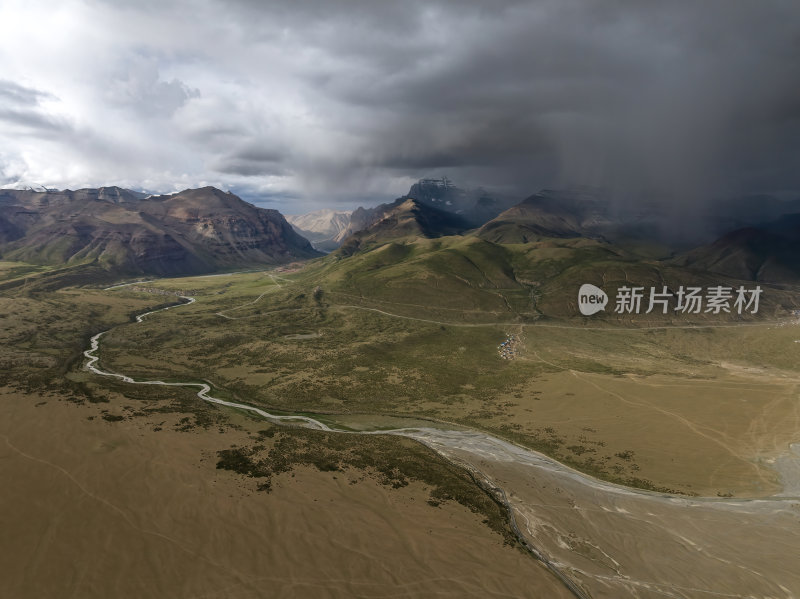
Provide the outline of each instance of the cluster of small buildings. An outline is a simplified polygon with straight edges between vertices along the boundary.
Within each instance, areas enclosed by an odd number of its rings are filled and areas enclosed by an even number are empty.
[[[509,334],[505,341],[502,342],[498,347],[499,356],[503,359],[510,360],[515,358],[518,354],[519,336],[514,334]]]

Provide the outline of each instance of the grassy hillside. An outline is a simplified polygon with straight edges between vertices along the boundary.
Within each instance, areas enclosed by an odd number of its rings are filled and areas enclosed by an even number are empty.
[[[349,255],[334,255],[308,266],[305,277],[342,301],[346,299],[372,307],[391,306],[397,313],[414,315],[421,307],[426,313],[450,322],[531,322],[541,319],[568,319],[595,324],[678,324],[741,319],[735,312],[718,314],[685,314],[674,311],[675,299],[666,314],[659,310],[646,314],[647,298],[639,315],[614,314],[614,299],[621,286],[638,286],[659,291],[665,286],[673,292],[682,286],[712,287],[717,285],[753,288],[752,282],[698,270],[640,255],[634,246],[623,248],[603,241],[584,238],[543,238],[536,242],[499,244],[483,239],[477,234],[429,239],[411,235],[395,239]],[[765,286],[758,312],[761,317],[784,317],[798,306],[796,295],[787,286]],[[586,282],[605,289],[611,300],[605,311],[585,320],[577,309],[577,291]]]

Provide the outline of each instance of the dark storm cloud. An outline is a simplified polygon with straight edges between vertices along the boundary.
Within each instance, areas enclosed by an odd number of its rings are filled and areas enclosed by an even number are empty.
[[[226,157],[213,162],[208,166],[214,171],[223,174],[241,175],[247,177],[270,176],[278,176],[286,173],[284,168],[272,162],[255,161],[231,158]]]
[[[347,179],[370,179],[364,168],[389,177],[400,174],[415,177],[444,170],[459,180],[517,188],[521,195],[544,185],[588,184],[607,187],[628,198],[651,192],[688,204],[710,196],[800,187],[792,162],[797,158],[797,92],[800,88],[798,6],[790,2],[596,2],[569,0],[542,2],[425,2],[379,3],[363,1],[305,0],[291,3],[242,1],[227,5],[242,23],[241,36],[309,59],[291,63],[293,81],[321,126],[316,138],[290,141],[284,154],[261,160],[225,155],[214,162],[218,170],[252,176],[281,172],[296,172],[299,184],[320,188],[347,186]],[[327,154],[317,155],[303,144],[345,137]]]
[[[653,188],[687,198],[744,191],[753,173],[797,153],[797,137],[787,139],[783,132],[796,126],[796,114],[787,103],[800,88],[795,4],[703,3],[696,5],[670,3],[666,8],[647,3],[623,5],[600,12],[586,4],[566,2],[543,16],[525,8],[509,19],[468,22],[458,35],[448,35],[439,60],[429,67],[369,85],[329,84],[330,92],[365,107],[384,106],[393,110],[388,122],[375,121],[379,135],[371,140],[371,153],[385,156],[382,161],[392,163],[392,148],[401,148],[400,159],[409,155],[425,156],[433,145],[435,156],[450,154],[449,164],[494,164],[500,159],[527,158],[533,163],[549,158],[560,166],[550,177],[558,184],[584,183],[607,186],[628,194]],[[787,169],[761,184],[774,187],[798,186],[794,169]],[[498,167],[498,180],[509,177],[525,185],[525,172]]]
[[[241,153],[221,157],[213,161],[209,166],[213,171],[224,174],[230,174],[239,175],[247,177],[270,176],[278,176],[286,173],[286,168],[280,164],[285,160],[285,156],[274,156],[257,153],[255,154]]]
[[[494,182],[513,181],[518,185],[557,184],[599,184],[628,195],[652,189],[692,201],[711,195],[798,187],[798,174],[790,165],[797,157],[798,94],[800,90],[800,7],[794,2],[561,2],[508,3],[488,11],[484,3],[445,2],[396,4],[390,8],[350,2],[305,2],[282,17],[299,30],[314,32],[307,43],[318,46],[330,60],[306,71],[307,81],[320,96],[340,102],[340,122],[359,137],[351,163],[412,172],[447,167],[468,178],[471,167],[494,166]],[[545,182],[531,179],[543,175],[537,165],[556,165]],[[358,17],[348,14],[358,4]]]
[[[208,166],[217,173],[240,175],[245,177],[278,176],[286,174],[287,170],[286,164],[290,163],[288,149],[262,139],[258,141],[248,141],[216,159]]]

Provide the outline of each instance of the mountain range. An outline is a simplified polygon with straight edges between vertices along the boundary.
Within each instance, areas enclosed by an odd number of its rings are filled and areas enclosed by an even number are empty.
[[[732,279],[773,283],[800,283],[800,201],[764,197],[734,200],[728,203],[712,202],[706,212],[700,215],[688,238],[684,229],[672,237],[669,229],[676,226],[676,216],[667,215],[652,206],[640,206],[637,212],[617,210],[606,194],[586,188],[563,190],[542,190],[482,222],[474,209],[477,204],[466,200],[470,195],[445,180],[422,180],[394,202],[355,210],[344,233],[341,252],[347,256],[405,238],[432,238],[467,234],[498,245],[551,243],[558,239],[579,239],[592,240],[642,261],[659,260],[662,264],[702,273],[715,273]],[[687,239],[707,239],[704,243],[687,247]],[[492,201],[492,213],[506,202]]]
[[[624,268],[631,272],[641,270],[645,279],[657,281],[664,272],[722,276],[729,279],[777,283],[800,283],[800,213],[795,202],[772,201],[734,206],[713,222],[742,225],[708,242],[685,250],[654,245],[650,236],[657,219],[637,214],[620,219],[605,196],[586,190],[543,190],[513,205],[506,199],[498,200],[483,192],[467,192],[444,180],[422,180],[395,201],[349,212],[326,210],[285,218],[277,211],[255,207],[231,193],[208,187],[163,195],[147,195],[114,186],[76,191],[0,189],[0,257],[5,260],[64,266],[91,265],[110,273],[163,275],[194,274],[279,264],[324,255],[316,250],[333,251],[337,259],[374,254],[379,265],[389,257],[414,255],[416,264],[448,264],[453,276],[469,281],[465,273],[481,263],[480,272],[504,272],[497,281],[534,281],[578,274],[590,281],[594,271]],[[443,240],[432,245],[421,241]]]
[[[450,205],[402,198],[388,204],[355,210],[349,226],[350,231],[339,249],[316,269],[320,286],[345,296],[366,298],[393,306],[426,306],[451,319],[456,314],[467,321],[476,314],[506,314],[509,310],[523,320],[545,318],[580,318],[575,293],[585,282],[603,288],[613,302],[596,320],[625,320],[627,315],[615,313],[613,300],[624,286],[669,290],[674,305],[677,289],[691,287],[711,288],[717,286],[753,288],[753,282],[773,284],[762,299],[760,313],[780,317],[798,308],[797,300],[786,285],[800,283],[800,213],[788,213],[770,222],[753,222],[707,243],[686,250],[656,243],[660,216],[643,212],[618,217],[607,198],[586,190],[543,190],[508,208],[478,227],[458,214],[445,209]],[[706,312],[683,314],[672,309],[645,315],[646,301],[641,312],[646,320],[685,323],[720,318]],[[792,202],[770,205],[768,213],[795,209]],[[747,206],[737,212],[735,223],[748,223]],[[734,309],[721,317],[734,320],[741,317]],[[757,206],[752,215],[758,220],[760,211]]]
[[[3,259],[43,264],[66,265],[91,264],[109,271],[127,274],[193,274],[287,262],[320,255],[305,238],[297,234],[279,212],[255,207],[236,196],[211,187],[187,190],[174,194],[151,196],[115,187],[70,191],[0,190],[0,255]]]

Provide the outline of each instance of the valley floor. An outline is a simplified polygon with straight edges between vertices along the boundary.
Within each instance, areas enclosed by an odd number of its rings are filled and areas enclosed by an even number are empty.
[[[316,413],[345,426],[356,415],[421,417],[477,428],[535,449],[589,474],[609,481],[653,490],[703,496],[765,497],[780,493],[786,483],[775,465],[783,464],[800,429],[797,399],[800,327],[793,321],[718,327],[584,328],[570,324],[525,324],[440,320],[435,311],[361,298],[358,303],[340,303],[339,292],[325,292],[322,301],[313,300],[311,283],[269,273],[256,273],[232,277],[162,280],[151,285],[163,289],[193,288],[198,302],[139,324],[115,328],[102,342],[105,367],[143,379],[207,380],[227,396],[275,410]],[[115,289],[131,299],[138,294]]]
[[[525,323],[448,320],[446,306],[432,310],[360,296],[343,300],[308,276],[270,272],[154,281],[145,289],[27,291],[0,299],[6,326],[0,333],[0,361],[14,372],[16,390],[0,386],[0,477],[16,483],[0,490],[0,595],[19,597],[141,597],[428,597],[759,598],[800,596],[800,581],[792,558],[800,552],[800,499],[794,497],[796,465],[789,450],[800,429],[797,327],[795,321],[768,322],[739,327],[597,329]],[[215,396],[353,430],[419,429],[407,434],[440,453],[392,435],[347,435],[282,427],[197,399],[194,390],[127,383],[80,368],[91,334],[103,330],[99,367],[140,379],[212,383]],[[577,586],[575,594],[529,554],[514,545],[506,515],[473,480],[502,490],[522,536],[551,566]],[[136,321],[130,316],[170,304],[189,290],[198,301]],[[436,420],[441,429],[431,434],[423,429]]]

